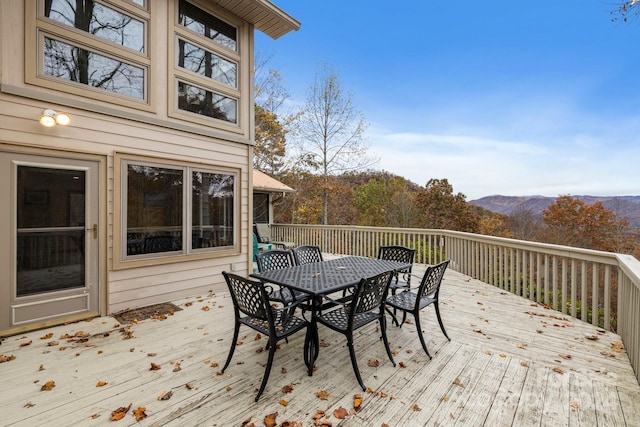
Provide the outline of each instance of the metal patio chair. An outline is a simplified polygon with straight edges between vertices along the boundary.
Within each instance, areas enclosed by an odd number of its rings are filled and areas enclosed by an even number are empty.
[[[420,311],[424,308],[430,305],[434,305],[438,322],[441,329],[446,338],[450,341],[443,324],[439,307],[439,293],[443,277],[446,269],[450,261],[446,260],[437,265],[428,267],[416,292],[409,289],[388,297],[386,301],[386,305],[395,309],[403,312],[402,322],[398,325],[402,327],[409,312],[413,315],[421,344],[428,357],[431,359],[431,355],[428,351],[422,331],[420,320]],[[394,322],[398,323],[394,313]]]
[[[407,263],[411,264],[408,268],[395,272],[389,287],[391,294],[395,295],[398,289],[406,289],[410,288],[410,284],[412,272],[412,268],[415,256],[415,250],[402,246],[393,245],[389,246],[380,246],[378,253],[378,259]],[[396,312],[391,313],[391,312],[387,306],[387,310],[393,317],[394,323],[398,324],[395,316]]]
[[[292,251],[295,262],[296,265],[300,265],[315,262],[322,262],[323,260],[321,249],[319,246],[309,245],[304,245],[293,248]]]
[[[367,279],[362,279],[356,289],[351,300],[347,303],[337,301],[333,302],[335,308],[329,311],[318,313],[317,321],[335,331],[345,335],[353,369],[361,389],[366,390],[357,363],[353,342],[354,331],[372,322],[378,321],[380,325],[380,330],[387,354],[394,367],[395,363],[390,349],[386,333],[386,320],[384,306],[389,284],[393,273],[389,271]]]
[[[255,401],[257,402],[264,390],[269,376],[278,342],[306,328],[308,333],[304,340],[309,340],[309,332],[308,323],[305,319],[295,316],[290,310],[294,303],[279,309],[274,308],[270,305],[264,285],[260,282],[251,280],[231,273],[222,272],[229,289],[233,302],[235,318],[234,332],[228,357],[222,370],[224,374],[232,359],[238,338],[240,325],[244,325],[259,332],[268,337],[268,346],[269,353],[264,375]]]
[[[290,267],[295,265],[293,256],[290,250],[272,250],[256,254],[256,260],[258,271],[262,272]],[[292,294],[291,290],[284,287],[280,287],[275,290],[271,284],[267,284],[267,292],[270,300],[280,302],[283,304],[288,304],[295,300],[306,300],[310,297],[303,292],[295,291]]]

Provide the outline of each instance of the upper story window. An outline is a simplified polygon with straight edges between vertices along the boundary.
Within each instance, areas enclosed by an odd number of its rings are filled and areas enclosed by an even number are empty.
[[[100,3],[90,0],[81,1],[55,0],[45,1],[44,16],[70,27],[78,29],[112,43],[126,47],[138,52],[145,52],[145,23],[141,20]]]
[[[148,44],[150,15],[146,9],[147,0],[34,0],[35,7],[27,1],[27,16],[35,25],[28,28],[27,43],[37,46],[37,51],[27,48],[27,82],[61,91],[119,104],[150,110],[149,99],[149,80],[151,64]]]
[[[175,55],[175,64],[173,76],[175,98],[173,116],[209,125],[212,119],[238,127],[238,117],[240,93],[239,86],[239,68],[240,56],[238,52],[238,42],[239,24],[224,20],[222,16],[216,16],[207,9],[200,8],[196,0],[192,3],[186,0],[179,0],[175,18],[175,33],[174,37]]]
[[[234,51],[237,51],[237,31],[235,27],[183,0],[181,0],[179,6],[179,12],[178,21],[180,25],[196,33],[213,41],[218,44]]]

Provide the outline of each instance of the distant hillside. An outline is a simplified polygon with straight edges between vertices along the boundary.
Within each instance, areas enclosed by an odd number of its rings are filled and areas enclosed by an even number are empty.
[[[555,202],[556,197],[534,196],[506,196],[496,195],[484,197],[476,200],[468,201],[470,203],[488,210],[502,214],[509,215],[519,208],[526,208],[539,215],[551,204]],[[619,218],[626,218],[629,222],[631,228],[640,228],[640,196],[617,196],[613,197],[595,196],[588,196],[572,196],[580,199],[589,204],[599,201],[608,209],[616,213]]]

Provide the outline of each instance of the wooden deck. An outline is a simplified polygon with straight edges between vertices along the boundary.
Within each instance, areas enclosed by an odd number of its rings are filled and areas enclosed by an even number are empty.
[[[320,338],[324,341],[313,377],[307,377],[302,358],[303,333],[280,345],[266,390],[258,403],[253,400],[266,363],[265,339],[258,339],[249,329],[241,329],[242,345],[237,347],[232,364],[224,375],[217,375],[227,356],[232,328],[232,304],[227,291],[174,302],[183,309],[165,320],[149,319],[124,328],[109,316],[2,339],[0,354],[16,358],[0,364],[2,426],[134,425],[145,426],[219,426],[264,425],[264,417],[277,412],[276,425],[391,426],[640,426],[640,388],[618,337],[452,271],[448,271],[443,284],[441,309],[451,343],[440,333],[432,307],[423,313],[432,361],[422,352],[413,323],[400,328],[390,326],[388,334],[398,367],[391,366],[373,325],[356,336],[356,350],[363,378],[370,390],[363,394],[356,382],[342,336],[320,327]],[[113,410],[132,405],[121,421],[110,421]],[[144,406],[147,417],[137,423],[132,411]],[[353,411],[354,394],[362,393],[361,410]],[[339,419],[333,412],[342,406],[349,412],[345,419]],[[313,423],[319,409],[327,415],[319,420],[328,424]],[[49,380],[56,384],[50,391],[40,391]],[[319,391],[327,391],[327,401],[316,396]],[[166,392],[172,392],[170,399],[158,400]],[[151,371],[152,363],[161,367]]]

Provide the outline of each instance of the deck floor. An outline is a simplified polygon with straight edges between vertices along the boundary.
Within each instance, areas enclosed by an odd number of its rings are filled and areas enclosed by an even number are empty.
[[[2,426],[134,425],[147,426],[263,426],[266,415],[277,413],[275,425],[392,426],[640,426],[640,388],[617,334],[605,332],[450,270],[446,274],[441,295],[441,310],[451,341],[447,341],[438,328],[432,307],[421,314],[433,360],[427,358],[420,346],[413,323],[400,328],[389,326],[388,334],[398,367],[391,366],[374,325],[362,329],[354,339],[361,373],[369,390],[364,394],[357,385],[342,336],[320,326],[322,346],[314,375],[307,377],[302,357],[303,333],[280,345],[266,390],[258,403],[253,400],[266,364],[265,340],[245,327],[231,365],[223,376],[218,374],[228,352],[233,324],[231,300],[227,292],[217,292],[174,302],[183,309],[163,320],[148,319],[124,328],[112,316],[45,329],[2,339],[0,354],[16,359],[0,363]],[[132,406],[121,421],[111,422],[112,410]],[[132,411],[142,407],[147,417],[137,422]],[[353,410],[355,394],[363,394],[359,411]],[[49,392],[40,390],[50,380],[56,384]],[[336,410],[344,407],[347,418],[339,419]],[[326,400],[317,396],[323,391],[327,393]],[[325,417],[317,418],[318,411],[324,411]],[[152,362],[161,369],[151,371]]]

